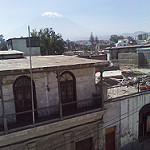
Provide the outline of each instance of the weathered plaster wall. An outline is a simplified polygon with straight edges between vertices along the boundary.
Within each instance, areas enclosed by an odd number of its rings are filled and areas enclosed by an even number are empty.
[[[17,39],[15,41],[15,38],[12,42],[14,51],[15,50],[18,50],[23,52],[25,56],[29,56],[30,52],[29,53],[29,49],[26,45],[26,39],[19,39],[21,40]],[[36,55],[41,55],[40,51],[40,47],[31,47],[31,51],[32,55],[38,56]]]
[[[122,69],[129,69],[138,68],[139,66],[139,54],[137,53],[120,53],[118,54],[118,58],[119,68]]]
[[[129,143],[133,142],[138,140],[139,120],[139,112],[142,107],[147,104],[150,103],[150,93],[140,93],[129,97],[121,99],[115,100],[114,102],[112,101],[105,104],[106,110],[106,111],[103,118],[104,120],[104,125],[102,125],[106,128],[113,126],[116,126],[116,146],[117,150],[120,150],[121,147],[123,147]],[[105,130],[103,130],[104,134],[105,137]]]
[[[121,124],[121,145],[122,147],[128,143],[129,143],[138,139],[139,120],[139,112],[141,108],[145,105],[150,103],[150,94],[143,94],[138,96],[132,97],[123,101],[121,101],[121,117],[126,119],[122,119]]]
[[[82,100],[86,99],[91,98],[92,94],[96,92],[95,89],[96,91],[95,86],[95,68],[90,68],[86,69],[80,69],[74,70],[71,72],[75,75],[76,79],[76,83],[77,97],[78,100]]]
[[[105,129],[108,128],[115,126],[115,138],[116,144],[115,142],[116,150],[120,150],[120,121],[118,121],[120,117],[120,112],[121,112],[120,108],[120,104],[117,100],[116,102],[108,103],[106,103],[105,108],[105,112],[103,118],[103,143],[104,143],[103,145],[103,149],[105,150]]]

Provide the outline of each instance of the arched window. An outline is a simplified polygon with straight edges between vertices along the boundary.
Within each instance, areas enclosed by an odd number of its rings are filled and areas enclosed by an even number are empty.
[[[76,80],[74,75],[72,75],[74,74],[68,71],[66,71],[64,72],[60,75],[60,84],[61,100],[62,104],[67,104],[66,105],[63,105],[63,113],[64,115],[68,113],[72,113],[70,112],[73,111],[75,108],[76,110],[77,104],[75,103],[68,104],[65,103],[68,103],[76,101]]]
[[[140,111],[139,116],[139,138],[141,139],[142,138],[146,138],[150,137],[150,104],[146,104],[148,105],[143,106]]]
[[[14,83],[13,87],[14,91],[14,95],[15,105],[16,113],[18,113],[26,111],[32,110],[32,103],[31,86],[31,78],[27,76],[21,76],[17,78]],[[24,113],[16,115],[16,117],[17,123],[21,123],[22,124],[28,122],[28,123],[32,122],[32,112],[27,112],[25,113]],[[35,86],[33,81],[33,93],[34,93],[33,97],[34,101],[34,106],[36,110],[36,101]]]

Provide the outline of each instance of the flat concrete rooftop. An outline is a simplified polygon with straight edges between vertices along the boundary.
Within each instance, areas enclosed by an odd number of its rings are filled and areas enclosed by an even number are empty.
[[[108,47],[104,49],[106,50],[115,50],[122,49],[135,48],[146,48],[150,47],[150,44],[146,44],[148,45],[135,45],[125,46],[121,47],[123,46],[119,47],[110,47],[112,48]]]
[[[51,71],[59,69],[75,69],[79,68],[96,67],[102,67],[107,65],[109,63],[105,60],[99,60],[89,59],[79,58],[75,56],[54,55],[53,55],[49,56],[32,56],[32,66],[33,72],[46,71]],[[3,75],[5,72],[5,75],[12,74],[16,72],[23,72],[21,73],[29,72],[30,67],[29,62],[30,64],[30,58],[28,57],[24,57],[26,58],[14,59],[8,59],[0,60],[0,75]]]
[[[20,55],[21,54],[22,56],[23,52],[15,50],[6,50],[4,51],[0,51],[0,56],[5,55]]]

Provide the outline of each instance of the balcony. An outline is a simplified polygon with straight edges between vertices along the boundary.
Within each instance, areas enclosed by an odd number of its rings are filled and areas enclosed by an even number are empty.
[[[0,118],[0,135],[6,134],[26,129],[31,128],[50,123],[75,117],[94,112],[103,110],[102,109],[102,98],[99,96],[97,96],[90,99],[78,100],[73,102],[65,103],[60,103],[56,105],[47,107],[38,108],[34,110],[30,110],[22,112],[12,114],[1,115]]]

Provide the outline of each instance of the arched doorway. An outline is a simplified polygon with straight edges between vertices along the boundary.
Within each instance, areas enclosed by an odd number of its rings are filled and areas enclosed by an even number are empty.
[[[60,76],[60,84],[61,100],[62,104],[64,104],[62,108],[64,116],[65,115],[70,114],[72,112],[77,108],[77,104],[75,103],[71,103],[72,102],[76,101],[76,81],[75,77],[71,72],[67,71],[63,72]],[[69,103],[71,104],[67,104],[65,103]]]
[[[27,76],[21,76],[17,78],[14,83],[13,87],[14,91],[14,95],[15,105],[16,113],[20,113],[26,111],[32,110],[32,103],[31,86],[31,78]],[[24,113],[16,115],[16,119],[17,123],[21,124],[32,123],[32,112],[28,112]],[[36,108],[36,99],[35,86],[33,81],[33,93],[34,105],[35,110]]]
[[[146,104],[148,105],[143,106],[140,111],[139,114],[139,139],[147,138],[150,137],[150,104]]]

